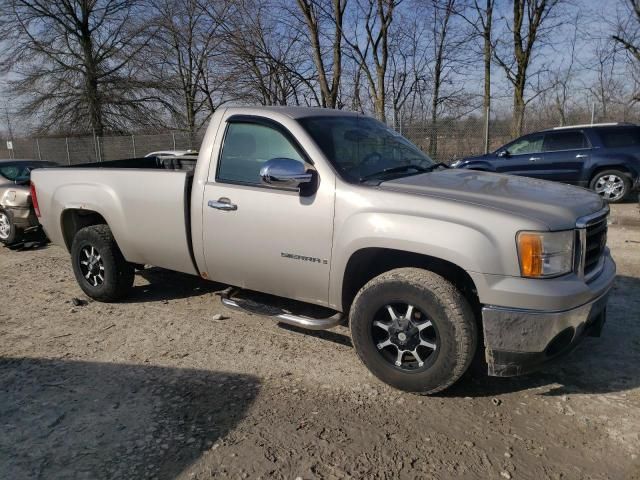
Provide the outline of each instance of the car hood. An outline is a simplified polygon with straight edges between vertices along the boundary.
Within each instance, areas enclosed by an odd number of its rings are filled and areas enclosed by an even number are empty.
[[[602,210],[605,206],[604,201],[596,194],[582,188],[530,178],[469,170],[449,169],[386,181],[379,184],[382,189],[436,197],[458,202],[469,203],[507,212],[544,223],[551,230],[559,230],[575,228],[576,219]]]

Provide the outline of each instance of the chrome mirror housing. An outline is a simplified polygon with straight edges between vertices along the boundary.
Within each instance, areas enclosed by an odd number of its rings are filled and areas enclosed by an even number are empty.
[[[299,188],[301,185],[310,183],[313,179],[313,174],[307,171],[306,166],[301,162],[297,160],[286,158],[274,158],[266,162],[260,171],[260,175],[262,183],[268,185],[276,187],[293,188]]]

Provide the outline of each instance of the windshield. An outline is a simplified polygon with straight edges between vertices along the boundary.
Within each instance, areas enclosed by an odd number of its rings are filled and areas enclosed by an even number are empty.
[[[48,166],[53,166],[54,164],[46,162],[21,162],[17,163],[8,163],[0,164],[0,175],[9,180],[17,183],[21,183],[29,181],[31,171],[36,168]]]
[[[393,176],[404,176],[423,172],[434,166],[434,162],[409,141],[382,123],[369,117],[357,116],[319,116],[299,119],[299,122],[306,131],[310,135],[327,158],[344,178],[350,181],[357,182],[372,178],[383,179]]]

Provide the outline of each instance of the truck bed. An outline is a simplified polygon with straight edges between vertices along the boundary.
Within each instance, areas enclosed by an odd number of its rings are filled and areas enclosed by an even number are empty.
[[[196,162],[195,157],[166,157],[164,158],[153,156],[151,157],[142,157],[101,162],[94,162],[81,164],[77,164],[64,168],[87,168],[110,169],[118,168],[119,169],[140,169],[163,170],[177,170],[193,172]]]
[[[177,163],[176,158],[166,159],[148,157],[54,168],[34,174],[32,180],[36,186],[42,211],[41,221],[48,235],[54,243],[70,245],[70,241],[64,235],[65,216],[70,209],[79,212],[96,212],[106,220],[125,258],[132,263],[149,264],[190,274],[197,274],[192,248],[191,235],[190,204],[194,161]]]

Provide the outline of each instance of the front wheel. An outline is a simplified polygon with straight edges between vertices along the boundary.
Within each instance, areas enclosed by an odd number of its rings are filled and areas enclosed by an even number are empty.
[[[134,279],[134,266],[125,260],[108,226],[104,225],[95,225],[80,229],[75,236],[72,244],[71,253],[73,270],[77,281],[82,290],[90,297],[98,301],[107,302],[115,301],[125,296],[133,285]]]
[[[11,245],[15,243],[20,241],[23,235],[22,230],[15,225],[10,216],[5,210],[0,210],[0,242],[6,245]]]
[[[605,200],[610,203],[617,203],[623,201],[629,192],[631,186],[631,182],[628,176],[623,172],[616,170],[606,170],[595,175],[590,184],[590,188],[600,195]]]
[[[399,268],[382,274],[369,282],[359,291],[351,307],[350,320],[352,339],[358,355],[366,367],[377,377],[384,382],[399,389],[424,394],[432,394],[446,389],[458,380],[468,368],[474,356],[478,340],[477,328],[473,313],[467,301],[456,287],[442,277],[430,271],[414,268]]]

